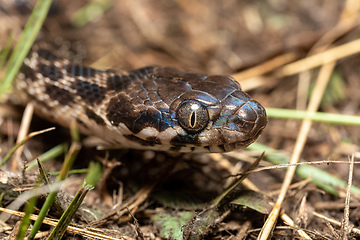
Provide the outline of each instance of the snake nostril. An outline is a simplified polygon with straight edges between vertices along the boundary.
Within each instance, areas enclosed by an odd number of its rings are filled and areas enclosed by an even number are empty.
[[[247,122],[242,118],[236,117],[234,120],[234,122],[238,128],[244,128]]]

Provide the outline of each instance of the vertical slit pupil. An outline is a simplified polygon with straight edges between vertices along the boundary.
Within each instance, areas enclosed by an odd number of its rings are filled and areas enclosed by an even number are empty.
[[[192,111],[190,118],[190,125],[192,128],[195,127],[196,121],[196,112],[194,111]]]

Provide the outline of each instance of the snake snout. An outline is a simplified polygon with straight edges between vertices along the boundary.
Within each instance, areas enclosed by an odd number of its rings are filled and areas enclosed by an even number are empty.
[[[242,138],[241,142],[242,145],[246,146],[250,144],[256,140],[260,135],[262,131],[267,125],[267,120],[265,108],[261,104],[254,100],[250,100],[242,105],[237,111],[234,117],[234,122],[236,126],[236,130],[241,133]]]

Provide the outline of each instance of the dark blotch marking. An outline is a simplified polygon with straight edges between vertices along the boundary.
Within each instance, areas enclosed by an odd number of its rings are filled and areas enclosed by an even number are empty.
[[[37,81],[38,80],[36,76],[35,75],[34,70],[28,66],[24,64],[23,64],[20,70],[20,72],[22,72],[24,74],[25,78],[29,79],[33,81]]]
[[[160,139],[156,137],[148,137],[146,140],[146,141],[156,143],[154,144],[160,145],[161,143]]]
[[[105,125],[105,122],[103,118],[98,115],[93,111],[88,108],[86,108],[86,112],[85,110],[87,117],[88,115],[88,118],[93,120],[100,125]]]
[[[74,96],[69,92],[65,90],[55,86],[48,84],[46,84],[45,87],[45,93],[48,94],[51,99],[56,100],[61,104],[64,105],[69,105],[72,103],[74,103]]]
[[[88,67],[83,70],[86,72],[87,76],[94,77],[95,77],[97,73],[102,72],[92,68],[89,68]]]
[[[112,125],[117,126],[121,123],[125,124],[133,133],[138,133],[142,130],[147,127],[152,127],[159,131],[163,131],[167,129],[169,125],[173,124],[172,120],[170,116],[165,114],[157,109],[152,107],[148,107],[144,105],[140,105],[134,106],[131,101],[129,97],[121,93],[117,96],[112,98],[110,101],[106,111],[107,113],[106,117],[110,121]]]
[[[180,151],[182,147],[186,147],[184,146],[173,146],[169,149],[171,150],[169,151],[178,152]]]
[[[78,65],[74,65],[70,64],[72,65],[66,65],[63,67],[69,75],[74,77],[83,76],[82,70],[82,66]]]
[[[39,57],[44,59],[47,60],[51,61],[56,60],[60,60],[60,58],[55,55],[48,50],[44,49],[41,49],[37,51],[37,53]]]
[[[147,127],[152,127],[158,130],[159,128],[161,113],[155,110],[150,110],[149,108],[149,110],[141,114],[141,116],[137,119],[136,120],[132,131],[135,133],[137,133],[141,131],[143,129]]]
[[[78,118],[76,118],[76,122],[80,125],[88,129],[88,127],[83,121]]]
[[[83,100],[91,105],[97,104],[101,103],[104,98],[107,91],[107,89],[96,84],[78,79],[77,79],[71,83],[71,87],[77,91],[77,93]]]
[[[83,72],[84,68],[80,65],[71,65],[69,66],[65,66],[65,69],[67,69],[67,71],[71,73],[72,76],[76,77],[80,76],[84,76]]]
[[[116,91],[121,91],[125,90],[131,86],[132,85],[132,81],[127,75],[123,76],[119,75],[114,75],[116,76],[112,76],[107,79],[107,85],[108,89],[110,89]]]
[[[219,148],[224,152],[226,152],[225,146],[222,144],[223,145],[218,145]]]
[[[49,78],[54,81],[56,81],[59,77],[59,70],[56,66],[52,65],[51,66],[39,63],[38,66],[38,72],[44,76],[42,77],[46,77]]]
[[[155,137],[150,137],[145,140],[140,138],[133,135],[125,135],[124,137],[131,141],[133,141],[138,143],[142,145],[143,146],[153,146],[161,144],[160,140]]]
[[[91,77],[95,77],[97,71],[98,72],[102,72],[92,68],[79,65],[71,64],[69,65],[64,66],[64,69],[68,72],[70,76],[75,77],[79,77],[81,76],[86,78]]]
[[[197,146],[201,146],[201,144],[200,142],[197,134],[193,135],[191,134],[189,134],[184,136],[178,135],[176,135],[170,142],[171,145],[176,146],[185,146],[189,144]]]
[[[119,94],[118,96],[111,98],[111,99],[108,106],[106,111],[107,113],[106,117],[110,122],[112,125],[117,126],[121,123],[125,124],[131,131],[133,130],[133,126],[135,121],[141,114],[141,113],[135,111],[133,105],[129,104],[129,98],[123,94]]]

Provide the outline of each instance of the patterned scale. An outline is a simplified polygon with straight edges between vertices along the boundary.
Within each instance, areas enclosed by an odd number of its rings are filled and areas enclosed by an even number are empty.
[[[245,147],[255,141],[267,124],[266,112],[262,106],[241,90],[240,85],[229,76],[215,75],[208,75],[189,73],[175,68],[152,66],[130,71],[116,72],[112,70],[102,71],[80,65],[72,64],[69,60],[60,58],[46,49],[39,49],[30,53],[22,67],[21,72],[15,82],[15,91],[20,101],[24,104],[30,101],[34,101],[36,113],[49,120],[67,127],[71,121],[75,119],[81,132],[85,134],[99,137],[110,145],[122,148],[149,149],[164,151],[197,152],[223,152]]]

